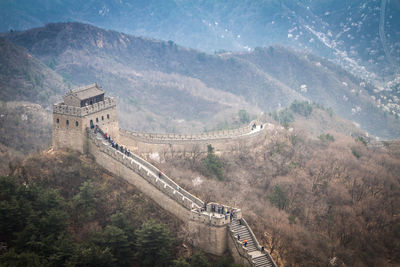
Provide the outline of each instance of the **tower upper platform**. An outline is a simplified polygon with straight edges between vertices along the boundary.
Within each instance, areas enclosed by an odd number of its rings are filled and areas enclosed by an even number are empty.
[[[63,98],[65,104],[69,106],[82,107],[83,107],[94,104],[99,102],[104,101],[104,97],[105,91],[96,83],[94,83],[89,85],[75,89],[66,94]]]

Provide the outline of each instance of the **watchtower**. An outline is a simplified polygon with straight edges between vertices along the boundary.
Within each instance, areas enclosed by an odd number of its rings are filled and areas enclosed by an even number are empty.
[[[115,99],[105,96],[105,91],[95,83],[75,89],[67,93],[63,98],[63,103],[58,103],[53,105],[53,134],[52,143],[54,149],[65,148],[71,148],[83,152],[86,138],[86,128],[92,128],[98,125],[102,130],[106,132],[114,139],[118,139],[118,135],[119,131],[116,108],[116,103]]]

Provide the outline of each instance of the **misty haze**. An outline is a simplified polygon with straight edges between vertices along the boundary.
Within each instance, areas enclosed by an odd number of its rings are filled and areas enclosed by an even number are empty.
[[[392,0],[312,0],[196,1],[167,0],[163,1],[121,0],[56,1],[2,0],[0,8],[0,266],[400,266],[400,2]]]

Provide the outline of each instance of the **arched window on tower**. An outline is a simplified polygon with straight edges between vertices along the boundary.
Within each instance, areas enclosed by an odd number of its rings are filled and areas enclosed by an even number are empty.
[[[79,125],[79,122],[77,120],[76,122],[76,127],[80,126]]]
[[[66,125],[69,126],[69,120],[66,120]]]

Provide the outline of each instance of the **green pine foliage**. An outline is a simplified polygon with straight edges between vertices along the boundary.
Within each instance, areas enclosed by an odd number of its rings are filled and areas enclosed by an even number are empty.
[[[137,238],[136,242],[137,256],[140,260],[143,266],[170,266],[171,260],[171,252],[173,239],[169,231],[164,225],[151,220],[143,224],[142,227],[135,232]]]
[[[277,112],[278,111],[274,111],[272,114],[273,119],[278,122],[283,126],[286,128],[288,127],[290,123],[294,121],[294,117],[293,112],[289,109],[285,108]]]
[[[249,123],[250,121],[250,116],[248,112],[246,110],[242,109],[238,111],[239,118],[241,123],[246,124],[244,123]]]
[[[273,188],[272,192],[268,195],[268,198],[271,204],[272,204],[281,210],[283,210],[285,209],[287,205],[289,200],[286,190],[282,187],[278,185],[275,185]]]
[[[176,248],[181,246],[182,239],[172,237],[181,227],[181,223],[166,212],[161,210],[132,187],[102,171],[91,159],[72,151],[67,151],[54,154],[45,154],[30,157],[15,168],[16,177],[0,177],[0,266],[106,266],[189,266],[192,261],[190,257],[184,259]],[[220,266],[218,261],[214,266]]]
[[[193,267],[208,267],[210,266],[208,261],[204,254],[200,252],[196,252],[192,257],[190,266]]]
[[[172,266],[175,267],[190,267],[190,264],[183,258],[179,258],[177,259],[172,262]]]
[[[171,250],[173,240],[169,231],[164,224],[151,221],[144,223],[141,228],[136,230],[127,214],[121,210],[109,215],[99,213],[96,209],[100,202],[98,189],[89,181],[84,181],[75,195],[68,199],[63,197],[57,190],[32,182],[23,184],[18,182],[18,178],[12,177],[0,177],[0,239],[5,246],[5,251],[0,256],[0,266],[131,266],[135,262],[139,262],[144,266],[169,266],[174,254]],[[97,221],[99,216],[106,216],[106,225],[88,233],[88,237],[81,242],[77,242],[77,232]],[[71,226],[76,229],[71,233]]]
[[[222,170],[223,168],[222,163],[218,156],[215,155],[214,150],[214,149],[210,143],[207,148],[208,148],[208,151],[207,156],[203,161],[203,163],[209,173],[216,176],[218,180],[223,180],[223,175]]]
[[[307,117],[311,114],[313,109],[312,104],[311,104],[307,101],[300,101],[296,100],[290,105],[290,109],[294,112],[303,116]]]
[[[335,140],[333,136],[331,134],[327,133],[328,134],[322,134],[319,136],[318,137],[322,142],[327,143],[334,142]]]

